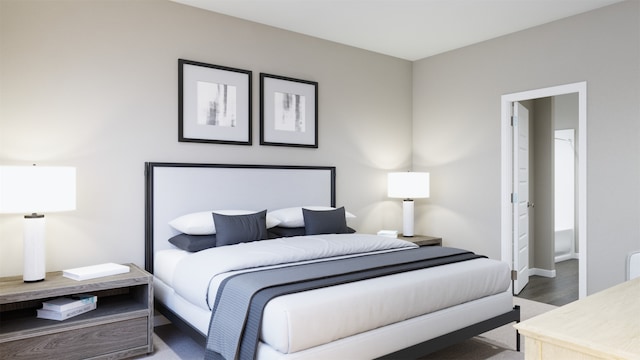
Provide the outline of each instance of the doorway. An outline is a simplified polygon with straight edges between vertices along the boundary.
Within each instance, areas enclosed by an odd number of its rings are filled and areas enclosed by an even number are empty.
[[[576,224],[579,251],[578,260],[578,295],[580,299],[586,296],[587,273],[586,218],[586,120],[586,82],[571,84],[505,95],[501,97],[502,104],[501,127],[502,143],[501,150],[501,256],[502,260],[511,264],[515,272],[523,267],[523,258],[519,250],[523,247],[519,239],[518,224],[513,220],[518,218],[518,212],[524,208],[518,205],[518,187],[513,185],[518,183],[518,172],[514,165],[514,149],[518,142],[512,124],[513,103],[536,99],[576,93],[578,97],[578,127],[576,137],[577,162],[576,197],[577,201]],[[523,287],[516,278],[514,282],[514,289]]]

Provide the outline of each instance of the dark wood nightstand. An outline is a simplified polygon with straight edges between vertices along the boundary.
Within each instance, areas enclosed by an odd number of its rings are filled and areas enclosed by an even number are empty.
[[[442,246],[442,238],[424,235],[415,235],[411,237],[406,237],[399,233],[398,239],[409,241],[414,243],[420,246]]]

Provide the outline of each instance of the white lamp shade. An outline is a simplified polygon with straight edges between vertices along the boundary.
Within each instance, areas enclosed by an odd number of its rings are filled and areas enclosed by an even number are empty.
[[[420,198],[428,198],[430,195],[429,173],[423,172],[396,172],[388,174],[388,197],[395,198],[411,199]]]
[[[74,210],[76,206],[76,169],[71,167],[28,166],[0,166],[0,213],[25,213],[52,212]]]

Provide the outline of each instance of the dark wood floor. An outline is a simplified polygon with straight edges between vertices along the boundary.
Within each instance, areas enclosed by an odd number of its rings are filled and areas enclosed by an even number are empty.
[[[556,268],[556,278],[550,278],[539,276],[531,276],[528,283],[518,296],[526,299],[553,305],[560,306],[564,305],[573,301],[578,300],[578,260],[567,260],[555,264]]]

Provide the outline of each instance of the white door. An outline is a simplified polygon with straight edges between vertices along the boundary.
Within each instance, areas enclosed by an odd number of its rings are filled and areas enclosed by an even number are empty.
[[[514,191],[513,198],[513,247],[514,251],[513,258],[513,268],[517,273],[513,285],[513,290],[514,294],[518,295],[527,284],[529,279],[529,176],[529,119],[528,110],[518,102],[513,102],[513,139],[514,143],[513,166],[514,171],[513,186]]]

